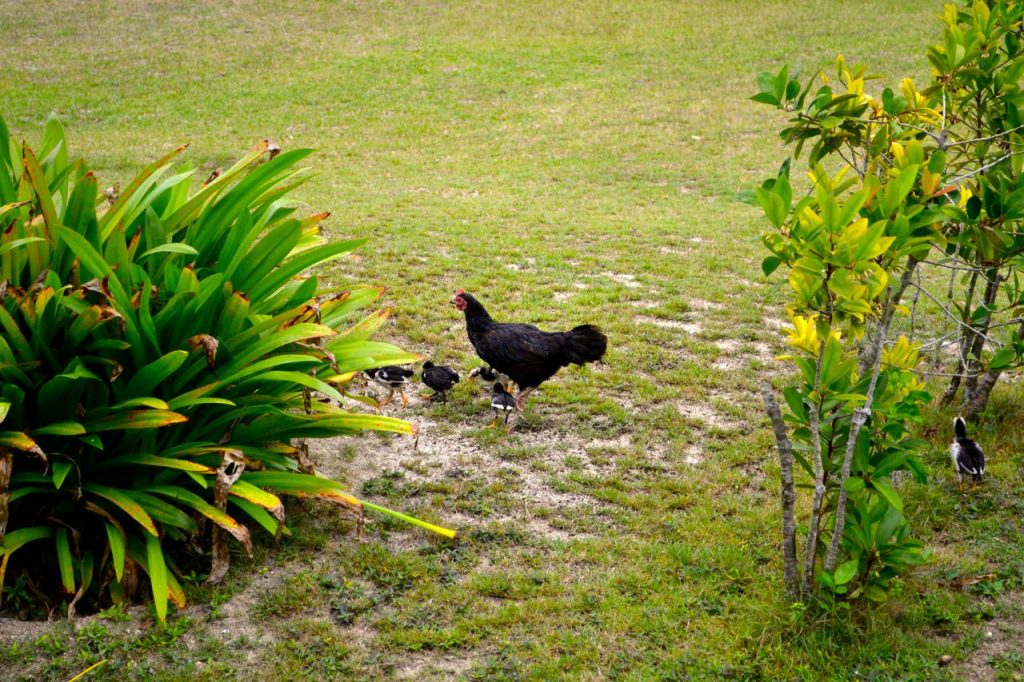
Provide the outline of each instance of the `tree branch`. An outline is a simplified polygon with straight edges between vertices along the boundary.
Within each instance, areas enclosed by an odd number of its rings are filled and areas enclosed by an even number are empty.
[[[797,564],[794,511],[795,499],[795,491],[793,473],[793,459],[792,446],[779,407],[775,399],[770,382],[765,381],[762,386],[762,393],[766,411],[772,423],[777,445],[780,463],[784,580],[787,591],[793,598],[799,598],[801,592],[797,574]]]
[[[810,593],[813,588],[814,567],[816,562],[818,539],[820,532],[822,504],[826,490],[825,481],[825,470],[822,452],[820,432],[820,414],[822,402],[821,393],[821,378],[824,352],[827,336],[820,341],[816,362],[814,385],[814,392],[817,398],[816,402],[811,405],[810,424],[814,460],[815,484],[805,555],[802,588],[805,593]]]

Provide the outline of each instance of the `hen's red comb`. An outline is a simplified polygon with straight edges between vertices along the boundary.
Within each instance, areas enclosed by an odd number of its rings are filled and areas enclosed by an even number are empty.
[[[461,289],[461,288],[457,290],[456,295],[459,295],[465,293],[464,289]]]

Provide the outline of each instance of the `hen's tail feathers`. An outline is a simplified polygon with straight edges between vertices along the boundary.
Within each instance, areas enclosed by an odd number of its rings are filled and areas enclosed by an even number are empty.
[[[967,439],[966,423],[963,418],[958,416],[954,420],[954,427],[956,438],[961,439]]]
[[[607,349],[607,337],[594,325],[587,324],[574,327],[570,333],[569,362],[580,365],[589,362],[595,362],[600,361]]]

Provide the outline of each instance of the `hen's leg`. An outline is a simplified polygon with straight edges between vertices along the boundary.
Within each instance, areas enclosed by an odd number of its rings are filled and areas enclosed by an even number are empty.
[[[528,397],[535,389],[535,387],[527,387],[519,391],[516,397],[516,407],[518,412],[521,412],[525,410],[526,401]]]
[[[517,422],[520,416],[525,410],[526,401],[529,395],[536,387],[528,387],[519,391],[516,397],[515,405],[515,409],[511,415],[511,423],[508,422],[508,414],[506,414],[506,427],[510,432]]]

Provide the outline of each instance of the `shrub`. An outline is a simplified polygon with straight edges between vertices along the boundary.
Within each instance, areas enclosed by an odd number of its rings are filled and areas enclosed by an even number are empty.
[[[795,596],[812,590],[818,560],[824,556],[818,581],[836,592],[884,600],[896,575],[924,557],[902,516],[902,501],[888,479],[893,472],[908,468],[921,481],[925,475],[915,453],[928,446],[910,437],[909,429],[929,396],[915,375],[920,345],[914,338],[889,339],[891,326],[905,314],[913,337],[918,294],[923,293],[946,329],[928,328],[937,363],[945,346],[956,345],[956,366],[942,400],[949,404],[963,387],[963,413],[973,417],[983,410],[1002,372],[1024,366],[1024,327],[1019,314],[1024,298],[1020,268],[1024,258],[1024,118],[1020,82],[1024,67],[1024,2],[979,0],[943,7],[941,41],[926,50],[933,77],[924,89],[907,79],[874,95],[867,93],[868,69],[837,58],[835,72],[803,84],[785,67],[775,74],[761,74],[755,100],[793,114],[780,136],[795,149],[777,174],[753,193],[774,229],[763,238],[771,254],[762,264],[766,275],[780,268],[786,270],[794,328],[790,335],[801,380],[784,389],[790,436],[769,390],[765,402],[774,418],[784,473],[795,461],[813,478],[815,487],[801,577],[796,574],[793,477],[783,473],[786,585]],[[790,167],[807,145],[812,191],[801,198],[790,182]],[[907,289],[914,289],[912,309],[900,303]],[[832,529],[827,552],[819,536]],[[946,293],[927,290],[937,280]],[[941,278],[926,269],[942,267]]]
[[[172,168],[183,146],[150,165],[124,188],[102,192],[83,160],[71,160],[60,122],[49,120],[38,154],[14,142],[0,119],[0,507],[0,587],[6,572],[22,571],[39,595],[63,594],[71,612],[85,604],[92,608],[130,597],[145,575],[160,619],[165,618],[168,600],[184,605],[178,566],[211,528],[213,582],[227,571],[229,536],[251,552],[250,525],[277,536],[286,531],[280,494],[325,498],[357,513],[362,505],[336,482],[318,476],[293,439],[355,434],[367,430],[411,433],[407,421],[343,410],[348,382],[359,370],[418,358],[394,346],[369,340],[387,319],[388,311],[364,312],[382,291],[370,286],[326,286],[305,271],[348,253],[364,240],[326,242],[318,232],[325,213],[301,218],[287,196],[309,176],[296,166],[310,150],[283,151],[264,142],[228,169],[194,189],[192,168]]]
[[[901,499],[891,482],[892,473],[906,469],[923,482],[926,472],[916,453],[925,445],[909,432],[929,396],[913,373],[918,357],[918,347],[903,336],[886,348],[893,319],[902,309],[900,302],[918,265],[934,244],[945,244],[941,228],[949,218],[945,197],[935,197],[935,178],[945,170],[942,150],[928,149],[916,138],[919,127],[938,116],[909,80],[904,81],[899,104],[891,104],[896,96],[887,88],[879,99],[864,93],[866,67],[850,67],[839,57],[834,78],[826,78],[814,94],[789,77],[787,69],[760,77],[761,91],[754,99],[798,112],[781,136],[795,146],[795,159],[805,142],[814,142],[809,154],[812,190],[795,201],[790,179],[791,158],[754,193],[773,228],[762,240],[771,254],[763,263],[764,273],[786,270],[792,327],[788,340],[795,353],[789,357],[800,374],[784,391],[788,428],[767,384],[764,399],[774,424],[783,473],[784,572],[787,589],[794,598],[807,596],[821,584],[835,594],[885,601],[896,576],[925,559],[921,543],[911,538]],[[798,567],[794,509],[794,461],[814,482],[803,560]],[[838,174],[827,171],[825,162],[840,164]]]

